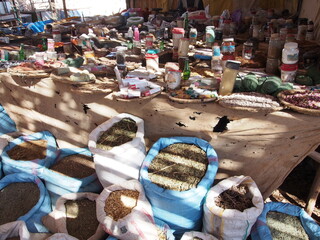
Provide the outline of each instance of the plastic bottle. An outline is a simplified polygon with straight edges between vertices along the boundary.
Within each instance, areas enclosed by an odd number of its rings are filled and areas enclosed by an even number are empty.
[[[134,30],[134,40],[136,41],[140,41],[140,36],[139,29],[136,27]]]
[[[20,45],[19,56],[19,60],[22,61],[26,59],[25,48],[24,50],[24,45],[22,42]]]
[[[133,37],[133,31],[131,25],[128,29],[127,35],[128,39],[132,39]]]
[[[189,37],[190,41],[192,44],[196,43],[197,37],[197,29],[195,28],[191,28],[190,30]]]
[[[72,24],[71,27],[71,35],[72,37],[76,37],[77,35],[77,30],[74,24]]]
[[[222,74],[223,71],[221,57],[220,45],[219,47],[218,43],[214,43],[213,50],[213,54],[211,62],[211,68],[215,74]]]
[[[309,21],[307,27],[306,40],[310,41],[314,40],[314,25],[313,21]]]
[[[163,39],[165,40],[169,40],[169,33],[168,28],[165,28],[164,31]]]
[[[189,63],[189,59],[187,58],[186,57],[185,61],[183,73],[183,80],[188,80],[190,77],[190,75],[191,71],[190,73]]]
[[[228,60],[226,64],[226,67],[223,74],[219,89],[219,95],[228,95],[232,93],[233,91],[234,86],[236,77],[239,69],[240,67],[241,62],[237,61],[232,61]]]

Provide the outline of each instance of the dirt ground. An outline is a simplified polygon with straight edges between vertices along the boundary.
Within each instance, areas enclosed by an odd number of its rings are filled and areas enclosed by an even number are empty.
[[[293,204],[299,206],[303,208],[306,206],[306,203],[311,186],[315,176],[317,167],[320,167],[318,163],[312,160],[312,159],[308,157],[302,161],[289,175],[281,186],[276,190],[272,194],[267,200],[268,201],[284,202]],[[313,212],[312,216],[320,225],[320,198],[319,196],[317,201],[316,206]]]

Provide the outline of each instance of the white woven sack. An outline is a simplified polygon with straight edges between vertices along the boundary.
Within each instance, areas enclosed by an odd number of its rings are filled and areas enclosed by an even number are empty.
[[[246,239],[249,234],[253,225],[262,211],[264,206],[264,202],[261,194],[257,186],[254,181],[250,177],[246,176],[235,176],[224,180],[220,182],[209,190],[204,207],[203,231],[211,234],[220,239],[235,240],[239,240]],[[241,212],[241,211],[234,209],[225,209],[218,207],[215,203],[215,198],[219,196],[219,194],[229,189],[233,186],[236,186],[240,184],[248,185],[249,191],[252,195],[252,202],[254,206]]]
[[[78,240],[78,238],[76,238],[64,233],[56,233],[54,234],[45,240]]]
[[[196,237],[197,237],[203,240],[218,240],[218,239],[211,235],[207,233],[200,232],[194,231],[190,231],[192,232],[185,232],[182,237],[181,240],[192,240]]]
[[[139,181],[135,180],[130,180],[117,185],[113,185],[109,187],[104,189],[97,199],[96,201],[97,205],[97,218],[99,222],[103,225],[103,229],[109,234],[113,236],[122,240],[158,240],[158,235],[156,226],[154,220],[151,206],[146,197],[142,186]],[[134,190],[140,192],[136,207],[132,209],[131,213],[115,222],[110,216],[107,216],[105,210],[104,212],[105,203],[107,199],[111,193],[118,190]]]
[[[19,237],[20,237],[20,240],[30,240],[30,233],[28,230],[24,221],[13,221],[15,222],[11,222],[1,225],[0,228],[0,240],[4,240],[8,238]]]
[[[43,224],[53,233],[63,233],[68,234],[67,228],[66,217],[66,212],[65,203],[69,200],[78,200],[87,198],[88,199],[92,201],[96,201],[96,200],[99,195],[99,194],[92,193],[88,192],[83,192],[79,193],[72,193],[66,194],[62,196],[57,200],[55,209],[49,214],[43,217],[42,220]],[[94,235],[87,239],[90,240],[98,240],[102,239],[105,235],[105,233],[102,228],[100,223]]]
[[[141,119],[130,114],[122,113],[101,124],[90,133],[88,146],[90,150],[94,155],[95,168],[98,177],[103,187],[107,187],[113,184],[119,184],[124,181],[132,179],[139,179],[139,171],[142,163],[146,155],[144,136],[144,121]],[[102,133],[109,129],[116,123],[122,120],[124,118],[131,118],[137,123],[137,130],[136,137],[131,141],[119,146],[114,147],[109,151],[96,148],[97,141]]]

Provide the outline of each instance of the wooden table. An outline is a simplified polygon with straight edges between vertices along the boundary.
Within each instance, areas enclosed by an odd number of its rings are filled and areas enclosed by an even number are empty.
[[[8,73],[1,73],[0,78],[0,102],[17,125],[17,130],[29,133],[44,130],[50,130],[55,136],[60,147],[87,147],[88,135],[95,127],[114,116],[122,112],[130,113],[144,119],[145,123],[145,137],[148,148],[160,137],[179,136],[195,136],[209,141],[219,156],[219,170],[216,178],[220,179],[236,175],[248,175],[254,179],[263,195],[266,199],[272,191],[279,187],[295,166],[299,163],[320,144],[320,118],[289,111],[280,111],[267,114],[263,112],[254,113],[223,108],[218,103],[195,104],[181,104],[170,101],[164,94],[155,98],[142,101],[125,102],[116,100],[104,93],[83,94],[72,92],[70,84],[55,82],[49,78],[36,80],[28,79],[13,79]],[[231,121],[227,126],[228,130],[221,133],[213,132],[213,128],[222,116],[227,116]]]

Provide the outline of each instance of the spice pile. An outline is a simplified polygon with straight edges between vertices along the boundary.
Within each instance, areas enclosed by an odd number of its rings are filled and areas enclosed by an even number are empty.
[[[24,142],[20,144],[15,146],[7,152],[8,155],[11,159],[16,160],[25,160],[25,161],[37,159],[42,159],[46,158],[47,142],[46,140],[34,140],[36,141],[32,141]]]
[[[136,133],[138,128],[135,121],[130,118],[123,118],[122,120],[116,123],[110,128],[106,131],[102,133],[97,142],[97,148],[99,148],[105,150],[109,150],[116,146],[119,146],[123,144],[133,140],[136,136]]]
[[[278,212],[268,212],[267,217],[267,224],[271,232],[273,240],[291,239],[304,240],[308,240],[309,238],[304,229],[298,217]]]
[[[89,238],[94,235],[98,227],[99,223],[96,216],[96,206],[95,202],[88,199],[83,199],[79,200],[69,200],[65,202],[67,221],[66,219],[67,230],[70,235],[82,240],[90,239]]]
[[[83,178],[91,175],[95,173],[95,168],[93,160],[93,157],[80,154],[73,154],[75,155],[70,155],[60,160],[50,168],[52,170],[60,173],[67,176],[75,178]]]
[[[223,192],[217,197],[215,199],[215,204],[219,207],[223,208],[224,209],[234,209],[238,210],[242,212],[245,210],[254,206],[252,202],[252,197],[247,186],[245,185],[241,185],[241,184],[237,186],[233,186],[229,189]]]
[[[129,214],[130,214],[133,208],[136,207],[138,200],[139,196],[139,192],[138,191],[130,190],[116,190],[118,191],[113,191],[106,200],[104,209],[107,216],[110,216],[114,221],[118,221],[118,220],[123,218]]]
[[[156,184],[163,188],[178,191],[186,191],[192,188],[195,188],[202,179],[205,174],[207,169],[208,161],[206,154],[202,149],[195,145],[188,144],[182,143],[177,143],[169,146],[159,151],[159,153],[152,161],[148,169],[148,175],[151,181]]]

